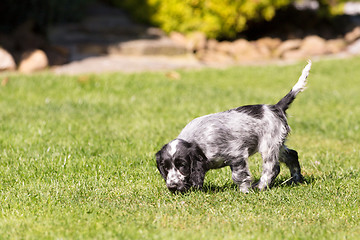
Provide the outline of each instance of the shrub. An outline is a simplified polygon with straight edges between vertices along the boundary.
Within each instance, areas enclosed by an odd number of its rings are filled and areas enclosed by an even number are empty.
[[[291,3],[293,0],[257,0],[255,1],[235,0],[144,0],[110,0],[111,4],[127,9],[136,18],[141,21],[156,25],[162,28],[165,32],[178,31],[185,33],[196,31],[203,31],[209,38],[228,39],[235,38],[237,34],[246,28],[248,21],[269,20],[273,18],[276,10]]]
[[[319,4],[320,10],[320,14],[324,15],[327,17],[331,17],[335,15],[342,14],[344,5],[347,2],[349,2],[349,0],[330,0],[332,1],[326,0],[317,0]],[[351,2],[359,2],[360,0],[351,0]]]

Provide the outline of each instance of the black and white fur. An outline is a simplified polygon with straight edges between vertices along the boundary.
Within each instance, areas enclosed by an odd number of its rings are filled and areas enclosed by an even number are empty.
[[[271,186],[280,171],[280,162],[284,162],[290,171],[293,183],[302,182],[302,177],[297,152],[286,147],[284,142],[290,131],[286,116],[286,111],[299,92],[304,91],[311,65],[310,59],[298,81],[288,94],[275,105],[250,105],[237,108],[196,118],[186,125],[177,138],[162,147],[160,151],[156,153],[157,168],[166,182],[168,189],[173,192],[183,192],[192,187],[202,188],[206,172],[211,169],[220,168],[226,166],[230,166],[232,173],[232,179],[238,185],[241,192],[248,193],[251,187],[263,190]],[[248,158],[256,152],[261,154],[263,161],[263,168],[260,180],[253,185],[248,166]]]

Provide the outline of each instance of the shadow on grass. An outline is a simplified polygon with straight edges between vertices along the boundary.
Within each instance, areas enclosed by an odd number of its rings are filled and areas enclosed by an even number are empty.
[[[237,190],[238,188],[236,184],[232,182],[229,181],[222,185],[217,185],[210,182],[204,184],[203,189],[204,192],[209,193],[213,193],[224,192]]]
[[[293,183],[290,178],[280,177],[276,179],[275,180],[273,185],[272,188],[279,188],[292,187],[296,187],[300,186],[304,184],[309,185],[307,184],[311,184],[319,180],[320,180],[320,178],[318,179],[313,176],[304,176],[302,182],[300,183]]]
[[[321,178],[317,178],[313,176],[305,176],[303,182],[301,183],[292,183],[289,179],[284,177],[276,178],[272,187],[272,189],[279,188],[287,188],[291,187],[292,188],[296,188],[305,184],[310,185],[317,181],[321,180]],[[222,185],[217,185],[213,183],[209,182],[205,183],[203,187],[203,191],[207,193],[216,193],[230,191],[238,191],[238,188],[236,184],[232,182],[229,181]],[[255,182],[259,181],[259,179],[254,179],[254,183]],[[259,191],[254,191],[257,192]]]

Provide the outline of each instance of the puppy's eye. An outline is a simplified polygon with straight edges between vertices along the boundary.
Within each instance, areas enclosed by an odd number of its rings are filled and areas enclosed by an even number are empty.
[[[184,163],[179,163],[181,164],[177,164],[176,167],[179,171],[183,174],[187,173],[189,169],[189,166],[188,165]]]
[[[178,169],[181,174],[185,176],[189,176],[188,175],[190,172],[188,167],[184,166],[182,167],[181,167]]]
[[[177,168],[184,167],[186,164],[184,162],[177,160],[179,161],[175,161],[175,167]]]

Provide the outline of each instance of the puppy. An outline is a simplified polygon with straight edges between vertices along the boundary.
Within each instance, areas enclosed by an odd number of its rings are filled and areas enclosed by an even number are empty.
[[[298,81],[287,95],[274,105],[251,105],[243,106],[223,112],[211,114],[196,118],[186,125],[177,138],[162,147],[156,154],[157,167],[167,186],[171,192],[184,192],[193,187],[201,189],[204,181],[205,175],[208,170],[230,166],[233,180],[238,186],[241,192],[248,194],[250,187],[264,190],[271,187],[280,170],[280,162],[284,162],[290,171],[291,179],[294,183],[302,182],[302,177],[297,152],[286,147],[284,142],[290,131],[286,116],[286,111],[299,92],[304,91],[311,65],[311,61],[309,60]],[[248,166],[248,158],[257,152],[261,154],[263,162],[261,179],[256,183],[252,183],[252,178]]]

